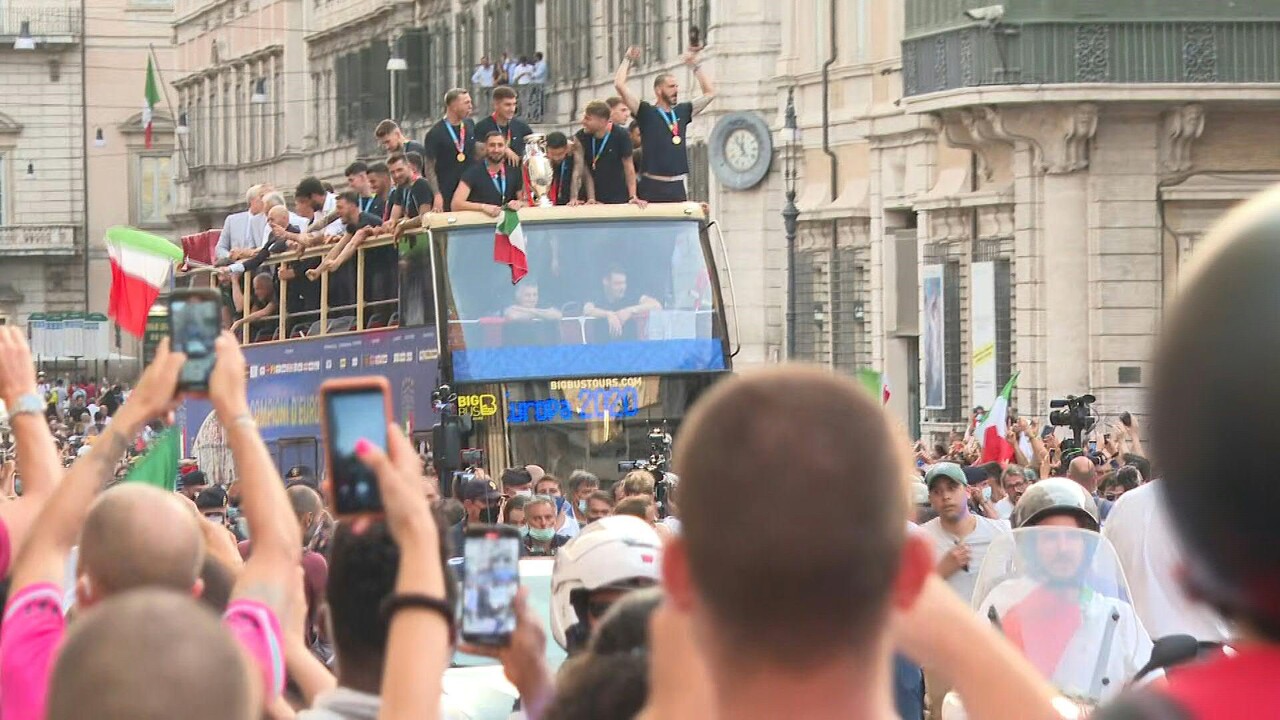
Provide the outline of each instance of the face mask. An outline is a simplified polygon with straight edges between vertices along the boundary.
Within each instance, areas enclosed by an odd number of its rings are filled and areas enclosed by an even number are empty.
[[[579,501],[577,505],[578,511],[584,514],[587,512],[587,502],[585,499]]]
[[[528,537],[537,542],[549,542],[555,537],[555,528],[549,528],[539,529],[537,528],[528,528]]]
[[[519,490],[515,492],[515,496],[523,496],[528,497],[532,496],[532,489],[522,489],[524,490]]]
[[[983,486],[983,495],[985,500],[990,500],[992,496],[992,488],[989,486]]]
[[[525,537],[529,535],[529,527],[522,525],[518,526],[518,530],[521,537]]]

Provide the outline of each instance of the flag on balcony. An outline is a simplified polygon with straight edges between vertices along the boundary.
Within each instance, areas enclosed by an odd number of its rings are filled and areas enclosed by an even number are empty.
[[[169,240],[128,227],[116,226],[107,230],[105,240],[111,264],[112,276],[108,314],[122,329],[139,338],[143,337],[148,314],[163,288],[167,286],[174,265],[182,259],[182,250]]]
[[[153,113],[155,106],[161,101],[152,60],[148,56],[144,93],[144,105],[142,113],[142,122],[144,130],[144,136],[145,148],[150,149],[152,145],[153,133]]]
[[[518,283],[528,272],[528,266],[526,254],[526,242],[517,212],[510,209],[504,209],[503,213],[498,222],[496,228],[494,251],[494,261],[510,265],[513,284]]]

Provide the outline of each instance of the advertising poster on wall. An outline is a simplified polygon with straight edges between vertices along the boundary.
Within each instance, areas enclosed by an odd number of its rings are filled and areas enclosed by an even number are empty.
[[[971,350],[972,405],[991,408],[999,389],[997,385],[995,285],[995,264],[991,262],[973,262],[971,266],[970,293],[971,322],[970,326]]]
[[[945,328],[946,313],[943,276],[944,266],[940,264],[922,265],[923,313],[923,336],[922,345],[925,409],[942,409],[946,407]]]

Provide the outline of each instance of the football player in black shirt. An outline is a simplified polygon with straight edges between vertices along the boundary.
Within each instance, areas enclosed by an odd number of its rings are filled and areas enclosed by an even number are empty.
[[[492,92],[492,112],[490,116],[479,121],[475,126],[477,153],[481,156],[485,155],[484,140],[493,131],[501,132],[505,136],[508,146],[507,159],[510,164],[520,168],[525,148],[525,137],[534,132],[529,125],[515,116],[518,102],[516,91],[507,86],[498,86]]]
[[[504,207],[515,210],[524,207],[522,171],[509,166],[506,161],[508,148],[504,134],[493,130],[485,140],[485,162],[468,168],[461,179],[454,197],[453,211],[476,211],[485,213],[492,217],[498,217]]]
[[[469,94],[465,89],[455,88],[448,91],[445,96],[446,115],[427,132],[423,143],[425,149],[423,174],[436,192],[433,211],[450,211],[452,198],[463,173],[476,157],[476,127],[470,116],[473,105]]]
[[[653,103],[642,101],[626,87],[632,63],[639,61],[641,49],[632,45],[618,67],[615,77],[615,88],[632,112],[635,124],[640,128],[644,150],[644,169],[638,188],[640,197],[653,202],[681,202],[687,200],[685,181],[689,172],[687,148],[687,128],[694,115],[705,109],[715,98],[714,88],[709,78],[704,74],[698,61],[698,48],[691,49],[684,57],[684,62],[692,68],[703,95],[692,102],[678,102],[679,86],[674,76],[668,73],[659,74],[654,82],[655,99]]]

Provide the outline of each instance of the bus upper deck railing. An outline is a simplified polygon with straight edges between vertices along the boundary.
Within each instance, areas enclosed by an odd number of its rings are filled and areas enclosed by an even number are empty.
[[[332,243],[308,248],[301,252],[287,252],[269,256],[254,273],[244,272],[239,279],[243,306],[238,316],[243,321],[238,333],[242,343],[272,342],[398,326],[400,322],[398,266],[392,270],[389,296],[385,274],[381,279],[381,292],[370,299],[369,292],[372,288],[367,260],[370,254],[396,245],[397,240],[389,234],[367,239],[350,262],[355,263],[354,282],[348,302],[333,304],[331,292],[335,289],[334,273],[322,273],[317,281],[284,279],[275,271],[274,298],[277,312],[250,322],[253,276],[268,268],[293,264],[298,278],[303,278],[304,267],[315,264],[332,249]],[[548,208],[528,207],[520,210],[521,223],[691,219],[706,220],[705,208],[700,203],[653,204],[642,210],[630,205],[598,205]],[[424,224],[424,228],[405,235],[409,242],[429,242],[429,232],[496,224],[494,218],[479,212],[434,213]],[[183,287],[220,287],[213,268],[200,267],[178,272],[176,283]],[[315,305],[289,310],[290,285],[302,282],[318,284],[318,301]]]

